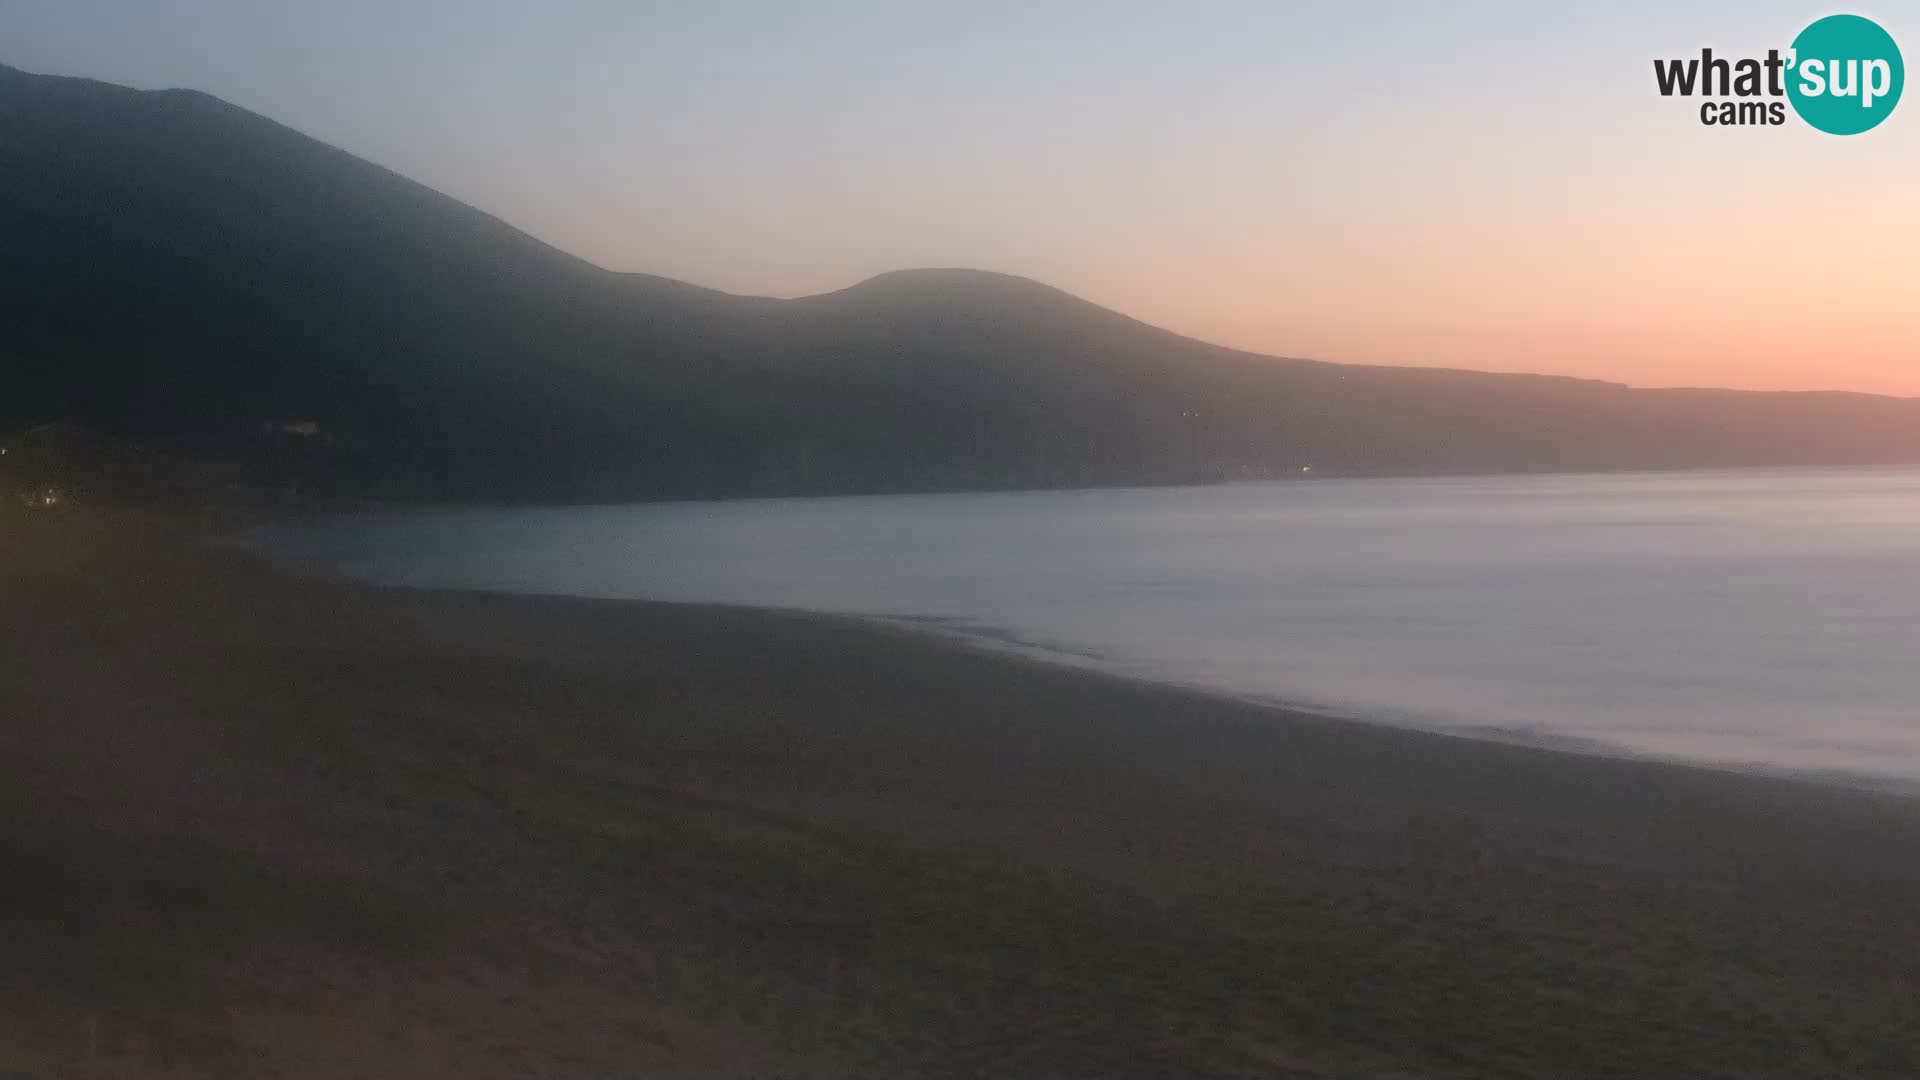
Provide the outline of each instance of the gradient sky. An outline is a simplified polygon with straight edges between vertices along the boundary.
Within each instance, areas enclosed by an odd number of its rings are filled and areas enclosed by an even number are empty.
[[[913,266],[972,266],[1027,275],[1184,334],[1260,351],[1325,359],[1554,372],[1649,384],[1858,389],[1920,395],[1920,92],[1873,133],[1841,139],[1805,127],[1706,129],[1689,102],[1657,96],[1650,61],[1693,54],[1765,55],[1822,15],[1845,9],[1877,19],[1920,62],[1920,9],[1886,0],[1845,8],[1740,0],[1696,4],[1043,2],[645,3],[610,0],[169,0],[0,0],[0,64],[134,85],[200,88],[402,172],[612,269],[656,272],[732,291],[788,296],[837,289],[880,271]]]

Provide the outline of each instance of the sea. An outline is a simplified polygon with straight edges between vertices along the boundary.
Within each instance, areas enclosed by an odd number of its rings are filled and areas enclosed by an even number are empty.
[[[259,536],[270,556],[301,568],[379,584],[747,605],[868,616],[1066,663],[1352,718],[1572,749],[1903,786],[1920,783],[1920,468],[1848,468],[1469,478],[1325,479],[1175,488],[781,499],[526,509],[471,508],[360,512],[286,520]]]

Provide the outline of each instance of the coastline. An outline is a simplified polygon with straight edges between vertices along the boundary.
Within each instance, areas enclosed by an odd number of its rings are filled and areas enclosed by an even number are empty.
[[[993,627],[955,627],[956,620],[915,616],[871,616],[747,605],[700,605],[740,611],[844,619],[921,634],[963,648],[1204,696],[1257,708],[1363,726],[1535,749],[1549,752],[1695,769],[1790,782],[1819,784],[1920,799],[1920,780],[1895,775],[1725,762],[1645,751],[1607,740],[1538,729],[1485,724],[1445,724],[1414,717],[1396,718],[1359,708],[1290,699],[1280,696],[1237,692],[1197,682],[1141,671],[1094,652],[1026,640]],[[639,603],[672,603],[639,598]]]
[[[922,636],[957,648],[1192,694],[1260,709],[1372,727],[1638,763],[1666,765],[1790,782],[1826,785],[1920,799],[1920,779],[1891,774],[1725,761],[1645,750],[1600,738],[1518,726],[1444,722],[1418,716],[1391,716],[1384,710],[1290,698],[1281,695],[1243,692],[1147,670],[1090,649],[1023,638],[1012,630],[944,616],[870,614],[716,601],[686,601],[641,597],[606,597],[584,594],[410,585],[271,560],[250,543],[232,545],[230,550],[271,564],[278,573],[373,588],[504,597],[529,597],[605,603],[626,603],[735,611],[746,617],[761,615],[841,621]]]
[[[898,621],[1072,664],[1360,722],[1895,790],[1920,782],[1920,746],[1899,705],[1916,690],[1896,629],[1910,604],[1911,522],[1888,509],[1912,497],[1917,477],[1908,469],[1826,490],[1825,481],[1699,473],[1649,489],[1640,477],[1562,489],[1525,480],[1413,483],[1368,495],[1346,482],[1256,485],[1245,493],[1085,494],[1032,502],[1021,496],[966,496],[689,507],[608,506],[568,512],[467,510],[342,516],[264,533],[261,548],[290,567],[365,583],[808,610]],[[1071,542],[1033,546],[1043,534]]]
[[[66,522],[0,556],[10,669],[0,711],[30,720],[5,734],[2,849],[28,886],[0,901],[0,932],[22,962],[0,980],[0,1063],[54,1075],[705,1075],[1892,1076],[1920,1068],[1907,991],[1920,964],[1920,801],[1850,787],[1517,745],[1322,716],[956,645],[941,635],[844,617],[704,606],[370,588],[271,573],[244,556],[188,548],[176,522],[121,518]]]

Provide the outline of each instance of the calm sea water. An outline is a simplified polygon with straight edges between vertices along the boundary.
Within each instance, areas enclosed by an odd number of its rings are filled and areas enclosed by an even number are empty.
[[[1762,768],[1920,780],[1920,470],[1871,469],[1552,477],[1294,482],[1205,488],[753,501],[542,510],[434,511],[341,516],[274,531],[267,542],[279,555],[349,576],[390,584],[748,604],[910,619],[1127,673],[1397,723]]]

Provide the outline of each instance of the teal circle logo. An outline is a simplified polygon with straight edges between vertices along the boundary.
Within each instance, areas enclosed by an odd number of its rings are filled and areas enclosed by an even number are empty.
[[[1877,23],[1858,15],[1832,15],[1812,23],[1793,41],[1787,93],[1794,110],[1810,125],[1829,134],[1850,135],[1866,132],[1881,123],[1898,104],[1904,85],[1904,67],[1900,50],[1891,36]]]

